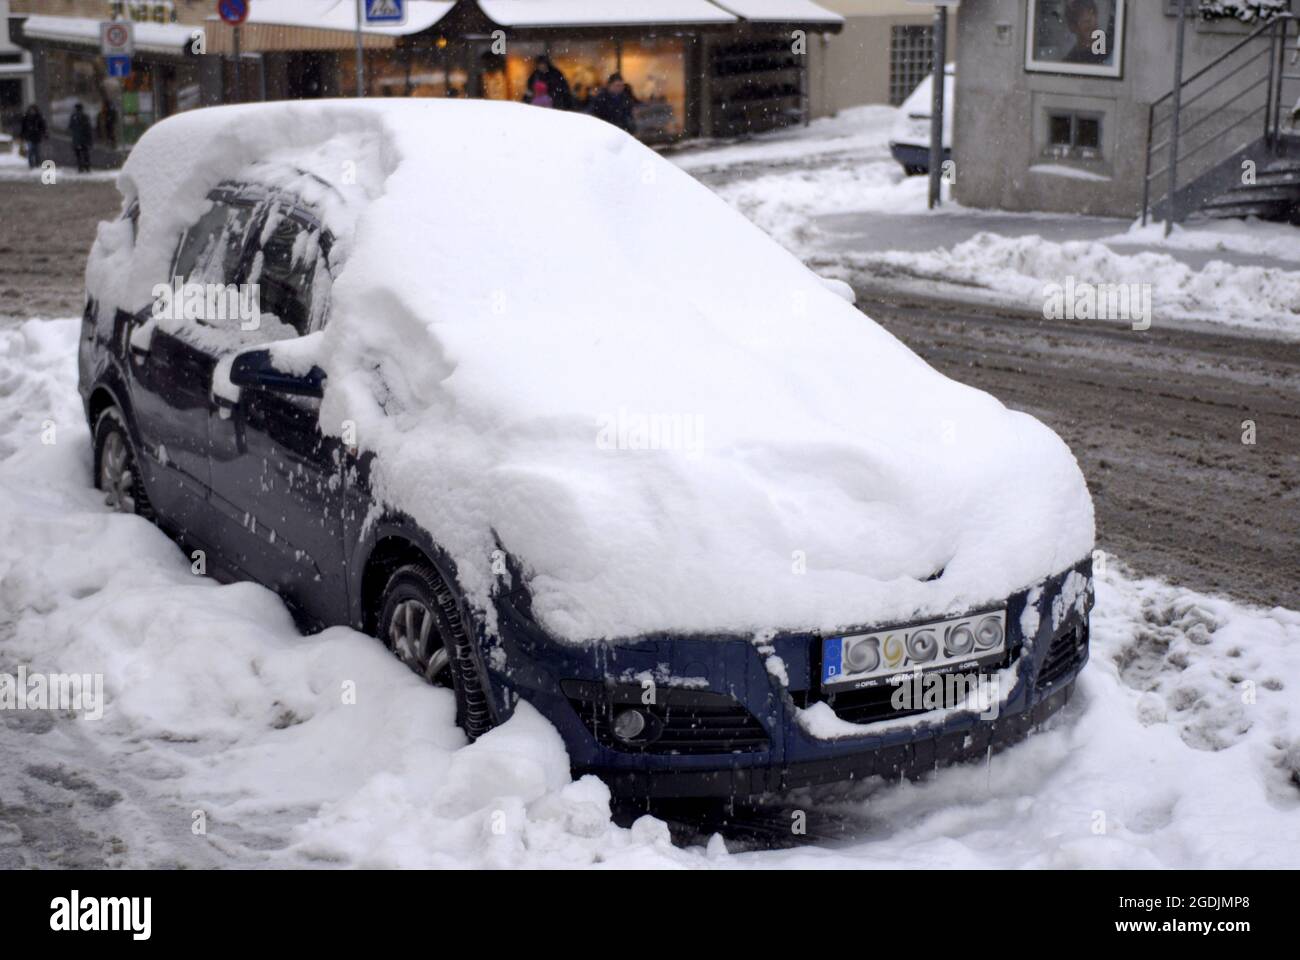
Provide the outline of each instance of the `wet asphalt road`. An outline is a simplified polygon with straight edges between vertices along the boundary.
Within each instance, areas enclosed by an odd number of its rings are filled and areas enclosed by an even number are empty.
[[[1094,321],[1047,321],[1038,316],[920,300],[860,282],[858,305],[941,372],[988,392],[1049,424],[1071,446],[1086,476],[1096,509],[1098,546],[1136,570],[1193,588],[1262,604],[1300,609],[1300,344],[1167,328],[1157,318],[1145,333]],[[1255,443],[1243,444],[1243,421],[1255,423]]]

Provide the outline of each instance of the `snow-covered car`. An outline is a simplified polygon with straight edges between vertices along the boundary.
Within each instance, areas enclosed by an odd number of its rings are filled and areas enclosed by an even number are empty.
[[[751,795],[805,784],[910,770],[976,754],[1021,735],[1064,703],[1087,657],[1093,537],[1092,500],[1069,448],[1039,421],[936,372],[706,188],[620,130],[589,117],[500,102],[366,100],[268,104],[195,110],[158,123],[139,141],[119,178],[123,215],[101,226],[90,257],[79,363],[81,393],[92,430],[94,479],[111,506],[155,520],[220,579],[252,579],[278,592],[305,626],[348,625],[380,638],[419,674],[454,691],[459,723],[476,738],[528,701],[559,729],[576,772],[596,772],[622,795]]]
[[[891,131],[889,144],[892,156],[901,165],[908,176],[928,173],[930,160],[933,75],[926,75],[899,107],[899,115]],[[955,110],[955,65],[945,64],[943,129],[942,134],[943,160],[951,160],[952,146],[953,117]]]

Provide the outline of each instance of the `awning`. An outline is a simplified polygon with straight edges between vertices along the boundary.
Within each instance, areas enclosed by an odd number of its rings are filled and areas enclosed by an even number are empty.
[[[100,20],[92,18],[33,15],[23,19],[22,32],[24,37],[46,41],[90,45],[98,50],[100,42]],[[180,56],[194,39],[196,32],[202,36],[204,28],[193,24],[136,22],[134,26],[134,45],[137,52]]]
[[[490,20],[502,26],[515,27],[668,25],[677,24],[723,24],[736,22],[737,18],[708,0],[478,0],[478,5]]]
[[[268,24],[272,25],[342,31],[355,33],[357,8],[355,0],[254,0],[250,4],[250,14],[245,23],[246,27]],[[407,0],[406,23],[394,26],[362,26],[362,32],[395,37],[417,33],[427,29],[443,18],[456,5],[450,0]]]
[[[842,15],[818,5],[810,0],[712,0],[719,6],[750,22],[764,23],[777,22],[781,23],[832,24],[841,24],[845,21]]]

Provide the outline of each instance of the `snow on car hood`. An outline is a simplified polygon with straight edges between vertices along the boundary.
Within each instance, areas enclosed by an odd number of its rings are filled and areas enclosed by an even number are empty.
[[[461,587],[490,618],[498,544],[520,559],[531,589],[534,614],[555,637],[576,642],[668,631],[736,633],[774,629],[824,629],[907,620],[996,600],[1082,558],[1093,546],[1093,512],[1083,478],[1068,448],[1044,425],[940,374],[824,285],[797,260],[695,180],[621,131],[589,117],[512,104],[467,101],[315,102],[195,110],[155,125],[136,146],[118,182],[126,197],[140,199],[139,239],[133,257],[120,226],[104,225],[86,274],[92,294],[141,305],[166,269],[179,232],[203,210],[206,191],[256,160],[286,158],[338,186],[318,199],[340,249],[327,328],[281,351],[327,371],[320,427],[333,435],[355,428],[358,447],[377,452],[374,489],[385,504],[414,516],[456,561]]]

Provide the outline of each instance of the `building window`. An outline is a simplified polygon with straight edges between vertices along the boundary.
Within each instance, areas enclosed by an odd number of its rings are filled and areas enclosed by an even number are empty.
[[[1092,160],[1100,159],[1102,155],[1102,119],[1096,114],[1065,111],[1052,111],[1048,116],[1047,132],[1049,139],[1044,153],[1057,158]]]
[[[1025,68],[1030,71],[1114,78],[1121,77],[1126,0],[1029,0]]]
[[[931,26],[892,26],[891,31],[890,74],[890,104],[896,106],[900,105],[925,77],[933,72],[933,35]]]

